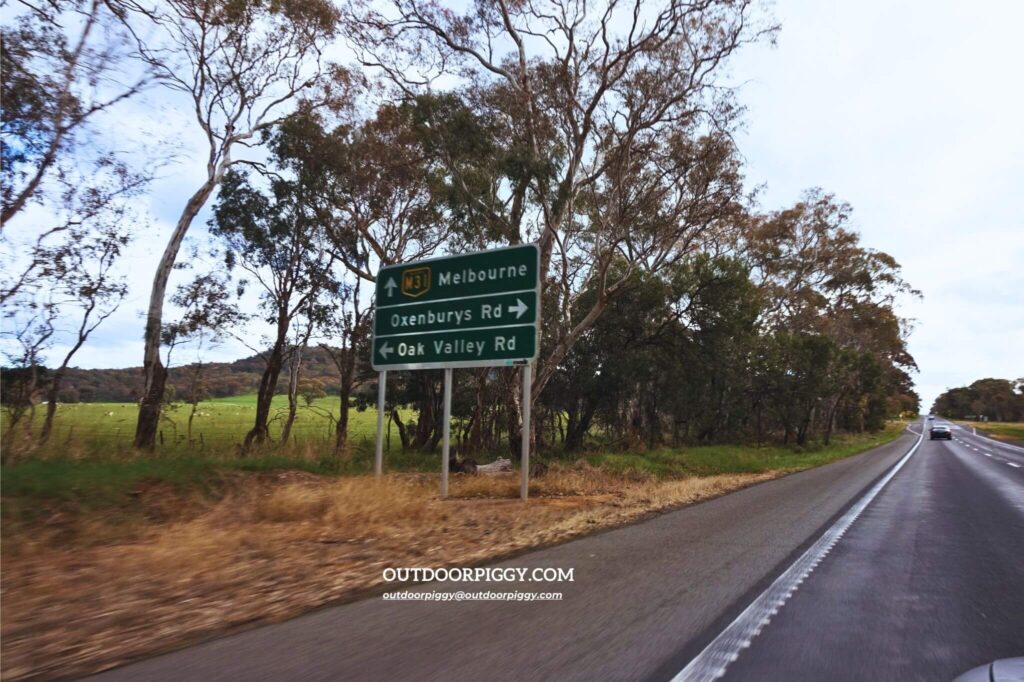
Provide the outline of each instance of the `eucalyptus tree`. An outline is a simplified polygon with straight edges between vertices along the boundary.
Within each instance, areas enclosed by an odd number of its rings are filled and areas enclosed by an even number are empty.
[[[987,378],[976,381],[965,387],[958,387],[946,390],[937,397],[931,408],[932,412],[950,418],[984,418],[996,421],[1024,421],[1024,392],[1020,380],[1014,381],[1003,379]]]
[[[13,460],[15,453],[30,445],[35,410],[50,374],[44,365],[44,354],[51,346],[59,315],[58,307],[53,305],[49,297],[36,292],[38,297],[24,303],[23,314],[14,319],[5,314],[4,335],[14,342],[11,347],[15,350],[5,350],[4,354],[9,365],[0,372],[0,398],[7,416],[0,446],[0,461],[7,463]]]
[[[296,158],[301,157],[308,172],[323,180],[307,195],[318,202],[318,215],[330,247],[341,268],[337,278],[343,281],[328,330],[339,343],[325,342],[340,373],[342,414],[336,428],[336,448],[343,448],[347,437],[347,403],[356,380],[357,352],[369,354],[365,346],[370,319],[366,313],[370,299],[363,285],[374,283],[380,266],[427,257],[452,240],[457,230],[438,196],[437,161],[424,143],[425,130],[417,106],[384,104],[366,121],[332,121],[312,110],[302,110],[289,120],[287,145]],[[428,433],[435,430],[434,411],[421,402],[420,419]],[[424,384],[433,382],[435,378],[424,372],[408,380]],[[416,445],[430,442],[429,438],[415,439]]]
[[[476,195],[484,203],[509,208],[517,203],[517,189],[528,208],[507,213],[519,221],[508,229],[507,241],[536,240],[541,247],[541,274],[545,289],[544,306],[555,309],[553,334],[536,367],[532,399],[544,389],[569,351],[626,287],[634,271],[656,272],[688,255],[702,234],[728,220],[742,198],[738,164],[729,136],[738,109],[720,85],[723,64],[743,43],[773,35],[774,27],[761,20],[752,2],[727,0],[696,3],[668,0],[659,3],[581,2],[561,0],[546,4],[506,2],[476,3],[460,13],[434,1],[396,0],[350,3],[346,25],[363,63],[376,68],[400,92],[411,98],[434,88],[439,77],[502,124],[508,145],[522,151],[523,173],[497,184],[500,196]],[[598,291],[585,310],[578,303],[586,290]],[[623,260],[627,268],[612,267]]]
[[[98,152],[92,143],[92,124],[108,110],[140,93],[153,78],[150,68],[135,69],[130,57],[131,34],[124,22],[126,3],[100,0],[48,0],[44,2],[22,2],[18,8],[9,8],[12,16],[0,28],[0,132],[3,138],[0,168],[0,225],[4,226],[29,205],[43,200],[49,181],[59,177],[68,162],[78,154],[113,160],[108,153]]]
[[[353,275],[366,282],[376,282],[376,271],[382,266],[431,256],[452,238],[453,232],[434,191],[436,162],[422,143],[421,130],[415,125],[415,111],[409,107],[383,104],[373,117],[359,124],[344,124],[331,129],[310,127],[309,132],[329,160],[325,166],[333,184],[331,199],[334,218],[329,224],[329,235],[343,264]],[[323,122],[310,121],[317,126]]]
[[[53,369],[48,388],[46,413],[39,437],[40,443],[45,443],[51,435],[63,380],[72,360],[95,330],[117,310],[128,294],[127,284],[115,268],[124,248],[128,245],[131,235],[123,223],[129,214],[125,211],[114,214],[109,224],[90,232],[72,231],[70,239],[57,248],[48,249],[43,259],[42,277],[52,284],[51,294],[63,318],[74,322],[74,330],[60,364]]]
[[[769,299],[765,311],[765,323],[778,327],[807,327],[815,324],[840,338],[855,331],[844,327],[854,321],[849,313],[862,304],[889,308],[902,296],[919,296],[918,292],[903,279],[899,263],[890,255],[864,246],[852,222],[852,206],[816,187],[805,192],[793,206],[755,217],[741,236],[740,252],[751,265],[753,276]]]
[[[898,373],[916,369],[915,361],[907,349],[910,323],[897,314],[895,306],[903,298],[921,295],[904,280],[899,263],[889,254],[864,246],[853,226],[851,206],[820,189],[808,190],[792,207],[753,217],[740,237],[739,251],[752,268],[752,277],[766,297],[760,320],[778,335],[789,357],[799,364],[803,358],[815,357],[817,362],[835,365],[820,368],[832,377],[824,383],[811,376],[793,395],[813,391],[812,385],[829,389],[812,402],[805,401],[799,424],[815,419],[821,422],[827,438],[835,419],[850,408],[858,414],[852,420],[863,423],[868,404],[865,396],[873,391],[867,377],[878,369],[898,383]],[[810,346],[819,342],[803,338],[809,334],[824,336],[834,347],[827,353],[821,348],[811,354]],[[793,427],[799,440],[804,436],[798,425]],[[805,374],[812,369],[793,369]]]
[[[185,202],[155,271],[147,312],[144,339],[144,389],[135,436],[135,447],[153,448],[167,374],[159,356],[165,292],[182,243],[192,223],[231,168],[242,161],[234,156],[238,147],[247,147],[259,142],[261,135],[288,116],[299,98],[312,107],[325,106],[345,96],[348,74],[323,62],[323,49],[335,35],[338,13],[330,0],[169,0],[151,5],[136,3],[136,13],[157,29],[155,37],[149,38],[149,30],[138,29],[138,55],[172,91],[182,94],[206,143],[203,155],[204,169],[197,188]]]
[[[212,232],[226,245],[225,257],[228,270],[238,268],[244,273],[241,285],[251,281],[258,288],[263,319],[273,330],[268,351],[260,353],[266,364],[258,389],[255,422],[243,441],[245,450],[267,441],[271,403],[283,367],[296,348],[289,341],[290,330],[301,318],[306,342],[313,329],[327,323],[331,310],[331,299],[342,287],[335,270],[339,254],[328,237],[329,206],[324,203],[330,192],[331,177],[321,172],[322,154],[306,143],[302,113],[276,127],[267,137],[273,167],[250,173],[230,171],[224,176],[211,221]]]
[[[370,354],[371,319],[368,303],[361,295],[361,280],[357,277],[339,288],[332,302],[331,310],[323,329],[326,340],[319,347],[328,354],[338,373],[339,415],[335,424],[335,452],[341,452],[348,444],[349,412],[355,387],[367,368],[367,360]]]
[[[200,402],[208,397],[208,390],[204,378],[204,368],[203,355],[205,351],[221,342],[234,328],[247,319],[235,302],[226,276],[218,272],[207,272],[196,276],[191,280],[178,286],[170,301],[182,311],[177,319],[165,325],[162,337],[162,344],[167,350],[164,366],[170,368],[174,349],[181,345],[188,344],[194,349],[195,359],[188,367],[188,386],[184,397],[190,407],[186,435],[188,446],[192,445],[193,424]]]
[[[46,394],[46,414],[40,433],[40,442],[45,442],[51,435],[62,385],[71,362],[99,326],[115,312],[128,293],[120,271],[122,253],[137,230],[145,229],[145,222],[132,202],[147,185],[150,176],[130,171],[127,164],[104,157],[87,160],[83,168],[63,159],[46,186],[45,206],[31,220],[35,235],[20,242],[7,261],[11,265],[0,276],[0,302],[5,305],[4,316],[21,335],[20,345],[32,345],[24,335],[39,331],[48,338],[47,345],[61,346],[66,349],[54,368]],[[45,309],[53,318],[53,325],[23,324],[25,320],[36,317]],[[7,247],[18,241],[9,228],[4,237]]]
[[[288,377],[286,393],[288,404],[287,412],[281,429],[280,442],[283,445],[287,443],[298,414],[298,403],[300,391],[302,365],[303,357],[309,345],[310,340],[318,321],[326,319],[329,312],[325,309],[323,314],[318,314],[300,316],[292,321],[292,340],[286,352]]]
[[[51,275],[62,266],[54,260],[59,254],[64,260],[80,242],[96,243],[109,229],[109,216],[124,210],[125,202],[141,193],[152,174],[133,171],[121,155],[127,146],[119,139],[117,153],[104,133],[103,119],[117,112],[118,106],[142,92],[154,77],[151,70],[132,61],[131,32],[125,21],[125,4],[115,0],[49,0],[45,2],[4,3],[5,18],[0,30],[0,256],[5,264],[0,275],[0,303],[29,315],[47,290],[67,284]],[[69,296],[65,287],[59,301],[73,305],[82,298],[76,293]],[[13,321],[10,330],[40,328]],[[57,318],[57,337],[65,326],[74,322]],[[48,435],[52,414],[42,432]],[[129,222],[119,227],[127,235]]]

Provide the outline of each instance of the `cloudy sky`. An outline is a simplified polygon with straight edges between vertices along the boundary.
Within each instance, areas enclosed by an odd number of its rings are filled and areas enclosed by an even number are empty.
[[[903,265],[906,279],[925,294],[923,300],[904,300],[900,310],[916,322],[909,346],[922,371],[915,378],[926,409],[941,390],[988,376],[1011,378],[1024,376],[1024,105],[1024,48],[1018,33],[1024,22],[1024,1],[991,2],[778,0],[773,12],[783,27],[776,47],[750,47],[733,62],[731,78],[741,85],[739,98],[748,107],[747,125],[739,140],[751,185],[764,185],[762,208],[779,208],[796,200],[803,189],[818,185],[851,203],[865,244],[890,253]],[[146,207],[154,223],[128,255],[133,295],[76,359],[81,367],[121,367],[141,364],[141,315],[150,289],[148,276],[184,198],[195,189],[195,154],[202,146],[169,106],[151,96],[120,112],[119,135],[130,129],[146,131],[136,137],[177,146],[178,162],[164,169]],[[230,360],[250,353],[240,343],[227,343],[206,358]]]
[[[984,2],[779,0],[774,10],[783,27],[776,48],[753,48],[734,61],[734,77],[744,83],[741,98],[748,107],[747,130],[739,145],[748,159],[748,179],[767,185],[763,203],[771,208],[794,201],[804,187],[818,185],[851,203],[865,244],[892,254],[903,266],[906,279],[925,294],[922,301],[905,301],[901,311],[916,322],[909,346],[921,369],[915,380],[926,410],[940,391],[988,376],[1015,378],[1024,376],[1024,62],[1024,45],[1018,31],[1024,23],[1024,2]]]

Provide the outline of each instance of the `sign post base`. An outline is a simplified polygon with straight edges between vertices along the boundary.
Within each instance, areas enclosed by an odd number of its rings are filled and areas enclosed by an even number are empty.
[[[522,408],[521,447],[521,473],[520,496],[523,501],[528,500],[529,482],[529,470],[531,417],[532,367],[528,364],[522,367],[522,398],[521,402]]]

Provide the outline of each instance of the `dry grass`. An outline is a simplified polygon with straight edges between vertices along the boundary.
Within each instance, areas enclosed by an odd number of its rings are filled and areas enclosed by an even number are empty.
[[[965,424],[974,428],[992,438],[1009,442],[1024,442],[1024,422],[986,422],[966,421]]]
[[[629,479],[583,464],[558,468],[532,483],[533,498],[524,506],[519,500],[516,478],[454,477],[449,501],[437,499],[437,476],[398,473],[379,481],[368,478],[325,479],[305,473],[238,474],[216,500],[193,493],[185,495],[157,487],[143,492],[136,504],[163,510],[155,520],[142,515],[131,522],[96,514],[70,515],[60,511],[19,529],[5,525],[2,595],[2,677],[7,680],[87,674],[143,655],[183,645],[239,625],[281,620],[327,602],[356,598],[380,584],[384,567],[415,565],[470,565],[636,519],[650,512],[711,497],[774,476],[779,473],[726,475],[665,481],[639,476]]]

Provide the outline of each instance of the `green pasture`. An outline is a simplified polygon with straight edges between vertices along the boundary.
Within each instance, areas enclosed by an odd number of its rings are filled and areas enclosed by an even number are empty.
[[[215,494],[222,484],[224,475],[230,472],[266,472],[299,471],[328,476],[367,475],[373,471],[373,449],[365,449],[339,456],[327,447],[312,453],[300,453],[292,450],[281,453],[260,453],[244,457],[183,452],[150,454],[122,453],[117,457],[74,459],[62,457],[34,458],[0,466],[0,495],[3,499],[2,516],[34,517],[42,511],[34,505],[34,500],[50,500],[73,503],[92,508],[132,504],[132,492],[146,484],[166,484],[181,490],[202,490]],[[440,453],[404,452],[397,450],[385,453],[385,471],[436,473],[440,471]]]
[[[68,403],[58,405],[51,447],[71,442],[89,449],[110,447],[116,450],[131,445],[139,407],[134,403]],[[255,394],[229,398],[215,399],[199,403],[193,423],[193,447],[204,447],[217,450],[241,443],[255,419],[256,399]],[[291,436],[296,443],[333,442],[333,424],[340,412],[340,402],[336,396],[315,400],[309,408],[301,401]],[[187,446],[187,424],[192,405],[178,404],[163,412],[158,448],[177,449]],[[376,410],[359,411],[350,407],[349,418],[349,440],[357,446],[373,441],[376,425]],[[270,426],[271,437],[278,442],[287,411],[287,396],[279,395],[273,398]],[[45,412],[45,404],[36,408],[36,425],[41,425]],[[8,422],[4,414],[3,428]]]
[[[3,466],[0,478],[5,514],[34,514],[36,499],[56,499],[89,506],[130,504],[132,491],[145,482],[161,482],[180,487],[216,490],[225,472],[298,470],[327,475],[364,475],[372,472],[372,447],[357,447],[340,456],[326,442],[324,447],[292,447],[259,452],[240,458],[236,448],[208,449],[164,446],[152,454],[133,452],[128,447],[134,406],[107,404],[68,406],[64,416],[73,415],[63,429],[75,425],[96,421],[90,433],[100,443],[120,431],[121,449],[101,446],[76,456],[55,446],[46,456],[30,458]],[[627,476],[638,474],[668,479],[721,474],[805,469],[850,456],[894,440],[904,432],[905,423],[893,422],[882,433],[837,435],[829,446],[819,444],[800,449],[778,445],[715,445],[657,449],[638,453],[593,452],[579,456],[593,465]],[[205,402],[203,410],[211,415],[205,424],[213,425],[215,414],[220,417],[218,429],[205,426],[207,433],[229,442],[241,440],[248,425],[244,418],[249,398]],[[440,469],[439,453],[403,452],[395,443],[385,455],[386,471],[415,471],[437,473]],[[350,418],[355,437],[371,446],[375,421],[374,411],[353,412]],[[311,439],[324,438],[329,419],[305,409],[297,423]]]

